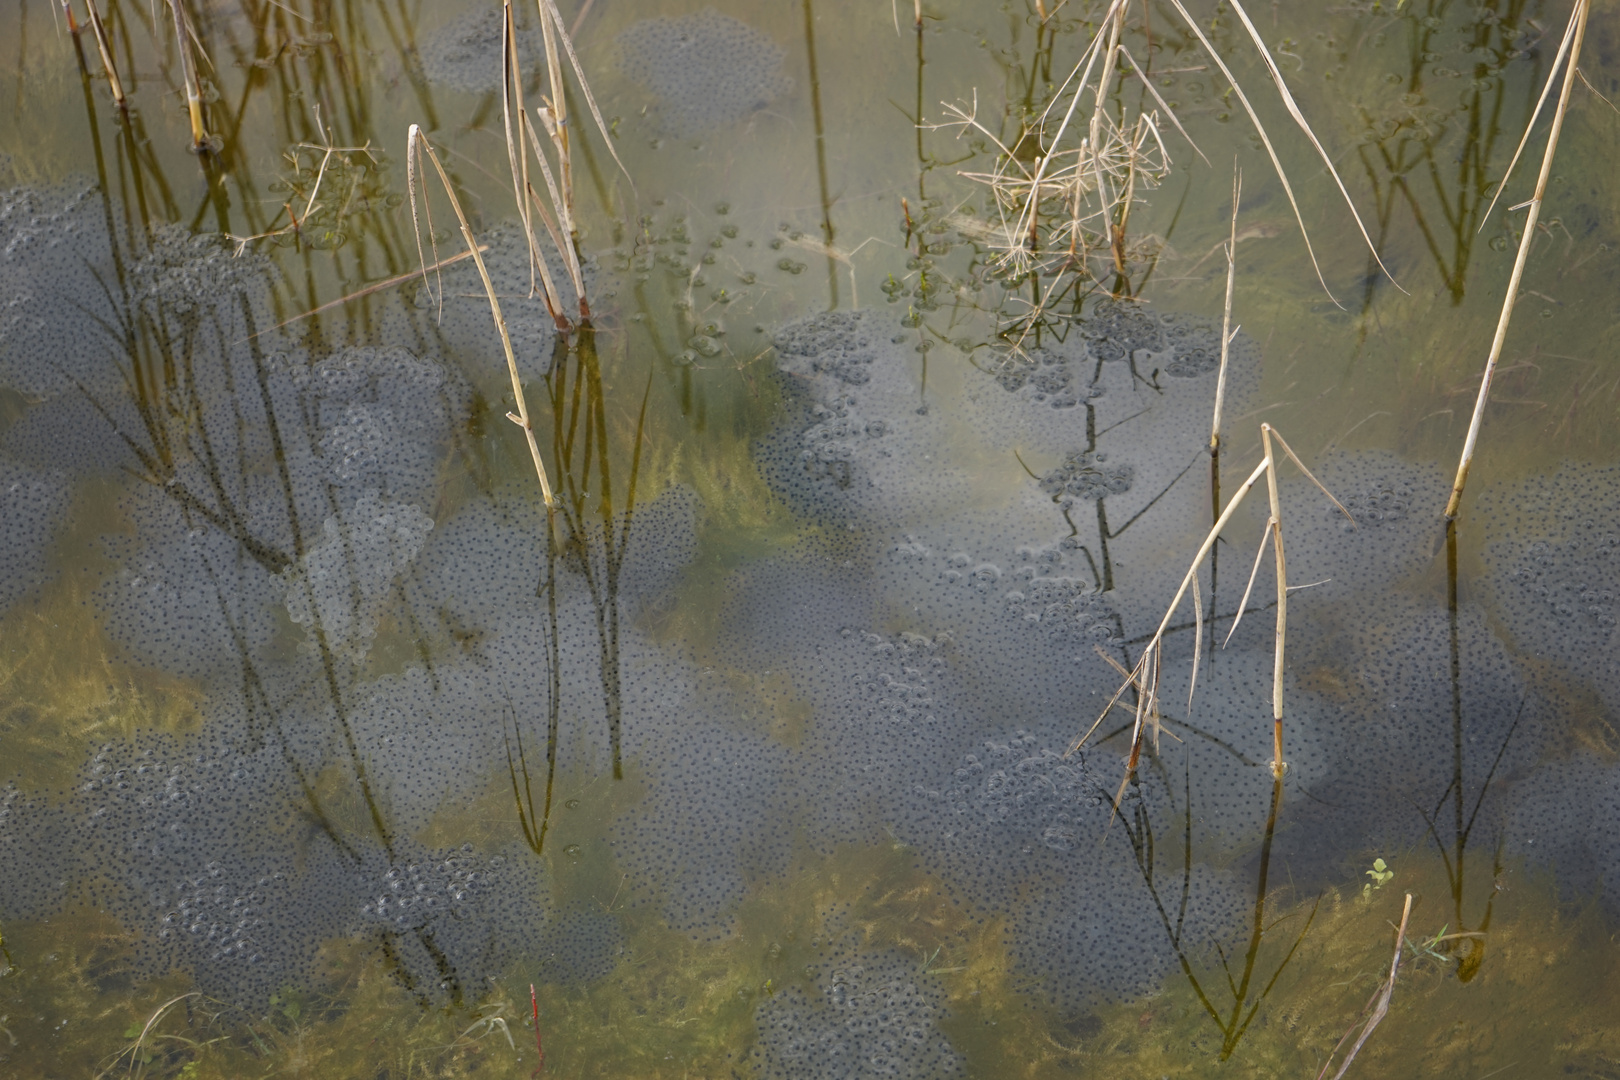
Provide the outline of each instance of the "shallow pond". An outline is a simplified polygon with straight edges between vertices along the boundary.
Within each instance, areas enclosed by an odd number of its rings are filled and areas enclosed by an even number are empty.
[[[245,0],[186,9],[208,152],[195,155],[172,9],[101,0],[106,42],[130,108],[118,108],[95,35],[55,5],[3,0],[0,213],[0,1071],[9,1076],[524,1076],[609,1076],[1315,1075],[1355,1054],[1348,1076],[1616,1075],[1620,848],[1620,481],[1615,368],[1617,41],[1609,11],[1593,19],[1456,530],[1442,516],[1541,159],[1545,115],[1495,209],[1489,204],[1558,52],[1565,4],[1426,2],[1249,12],[1364,221],[1375,259],[1327,168],[1291,119],[1234,10],[1195,4],[1198,27],[1250,101],[1290,180],[1310,246],[1246,107],[1173,4],[1130,5],[1104,107],[1058,129],[1106,4],[659,3],[562,5],[593,102],[568,73],[572,204],[590,322],[578,320],[569,267],[547,246],[568,332],[539,298],[513,191],[501,99],[503,21],[494,5]],[[1262,461],[1267,422],[1341,506],[1288,464],[1279,471],[1288,586],[1281,779],[1272,772],[1277,577],[1266,554],[1266,483],[1237,510],[1160,639],[1155,677],[1125,691],[1219,507]],[[1054,190],[1038,206],[1034,263],[1006,263],[1032,227],[1007,198],[1045,150],[1108,143],[1074,204]],[[406,151],[416,123],[442,160],[500,302],[524,401],[438,172]],[[520,10],[513,38],[529,106],[545,101],[538,9]],[[527,407],[555,508],[548,514],[524,433],[507,419]],[[1158,718],[1132,750],[1137,705],[1153,687]],[[1224,400],[1220,454],[1208,450],[1218,383]],[[1232,333],[1221,368],[1230,236]]]

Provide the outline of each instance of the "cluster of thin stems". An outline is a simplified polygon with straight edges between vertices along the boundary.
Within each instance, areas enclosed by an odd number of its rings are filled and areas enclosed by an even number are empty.
[[[217,151],[221,145],[218,139],[207,131],[199,65],[212,66],[194,30],[181,0],[167,0],[173,24],[190,126],[192,151],[199,154]],[[113,98],[120,109],[128,110],[128,101],[116,62],[113,43],[95,0],[83,0],[88,24],[92,31]],[[61,0],[69,32],[77,36],[81,29],[71,0]]]
[[[576,310],[579,327],[589,327],[590,311],[578,250],[578,232],[573,203],[574,188],[568,102],[561,56],[565,53],[580,92],[616,163],[623,169],[554,0],[536,0],[546,59],[545,84],[548,92],[533,111],[547,137],[542,141],[524,100],[524,78],[519,61],[516,21],[511,0],[505,0],[504,9],[503,84],[503,122],[514,193],[530,263],[530,296],[542,299],[561,334],[576,328],[567,311]],[[424,190],[418,217],[417,179],[425,161],[432,164],[454,211],[468,254],[477,268],[504,351],[517,410],[506,416],[523,431],[548,513],[557,508],[552,487],[537,441],[512,342],[497,292],[455,188],[430,140],[417,124],[411,124],[408,134],[407,180],[423,282],[432,294],[427,256],[422,247],[422,219],[435,250],[434,269],[445,264],[437,256],[430,206]],[[566,298],[559,287],[537,229],[537,221],[564,269],[572,294]],[[544,198],[531,181],[531,165],[538,170],[544,184]]]

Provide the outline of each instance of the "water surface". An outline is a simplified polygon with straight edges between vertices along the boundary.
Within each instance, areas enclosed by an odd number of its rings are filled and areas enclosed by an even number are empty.
[[[1620,515],[1611,362],[1615,201],[1607,163],[1613,42],[1595,22],[1498,379],[1454,548],[1439,520],[1524,216],[1487,206],[1549,67],[1566,10],[1533,3],[1350,5],[1314,22],[1254,11],[1395,278],[1383,274],[1228,12],[1198,9],[1289,168],[1330,295],[1318,281],[1283,191],[1227,86],[1169,9],[1133,10],[1125,40],[1203,153],[1167,130],[1168,174],[1131,210],[1128,255],[1009,348],[1038,281],[1008,279],[984,240],[989,139],[936,125],[959,103],[1009,145],[1052,97],[1094,32],[1098,6],[927,5],[921,26],[881,5],[576,4],[565,11],[628,180],[573,101],[590,326],[562,337],[530,290],[501,131],[498,36],[486,5],[239,4],[194,11],[216,153],[194,156],[166,13],[126,2],[104,9],[133,111],[115,108],[90,34],[74,40],[53,8],[7,2],[0,345],[0,851],[0,1060],[19,1077],[127,1071],[150,1076],[531,1074],[536,1006],[548,1070],[562,1075],[1201,1075],[1222,1063],[1265,1076],[1318,1070],[1387,973],[1404,896],[1415,900],[1392,1007],[1351,1068],[1362,1075],[1608,1075],[1613,1068],[1617,672],[1613,657]],[[1226,649],[1265,511],[1241,510],[1165,645],[1165,731],[1124,786],[1129,717],[1116,713],[1071,756],[1151,634],[1211,519],[1209,432],[1235,162],[1243,170],[1222,496],[1253,467],[1267,420],[1349,510],[1354,527],[1301,476],[1283,480],[1290,602],[1284,782],[1271,779],[1272,571]],[[411,122],[433,138],[486,245],[559,509],[543,510],[486,299],[466,261],[421,280],[403,149]],[[439,199],[429,259],[459,250]],[[1125,80],[1111,107],[1139,109],[1141,83]],[[518,55],[533,66],[538,33],[523,21]]]

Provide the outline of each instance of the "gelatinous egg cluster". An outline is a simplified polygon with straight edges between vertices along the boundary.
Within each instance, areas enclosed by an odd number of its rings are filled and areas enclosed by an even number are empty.
[[[734,124],[791,91],[794,82],[781,71],[783,52],[769,35],[734,18],[707,10],[695,14],[649,19],[632,24],[617,39],[624,71],[645,85],[656,96],[663,128],[676,137],[698,136]]]
[[[208,995],[244,1003],[317,978],[321,947],[336,937],[368,941],[423,1002],[467,999],[515,964],[565,983],[598,979],[617,964],[626,934],[617,914],[559,885],[560,851],[503,818],[504,840],[462,836],[491,804],[529,828],[551,777],[631,777],[593,838],[624,877],[625,904],[701,941],[735,935],[740,903],[807,852],[828,856],[844,845],[897,844],[969,911],[999,919],[1020,980],[1065,1011],[1146,992],[1186,955],[1229,943],[1253,915],[1253,853],[1268,835],[1300,883],[1330,880],[1347,854],[1421,840],[1446,798],[1588,887],[1620,883],[1615,767],[1559,705],[1575,687],[1614,714],[1620,503],[1613,471],[1576,465],[1524,489],[1484,494],[1486,586],[1451,609],[1435,578],[1446,476],[1389,454],[1335,452],[1310,463],[1344,510],[1299,476],[1282,483],[1290,580],[1313,586],[1292,599],[1284,733],[1286,829],[1275,830],[1269,564],[1227,649],[1251,555],[1220,553],[1219,576],[1166,630],[1159,708],[1136,779],[1123,785],[1132,696],[1074,753],[1156,628],[1209,518],[1208,417],[1222,348],[1217,321],[1107,301],[960,376],[950,396],[926,389],[915,327],[881,310],[817,313],[771,331],[783,409],[752,452],[762,477],[803,527],[792,543],[710,567],[715,630],[687,637],[658,629],[703,553],[703,499],[676,486],[596,521],[544,515],[530,486],[459,476],[479,385],[505,366],[467,263],[447,272],[442,322],[425,288],[378,327],[379,346],[319,346],[272,331],[270,270],[207,239],[165,230],[133,256],[94,333],[66,331],[59,296],[80,294],[114,249],[83,189],[0,195],[0,276],[13,298],[0,321],[0,382],[29,403],[0,435],[0,614],[47,599],[77,490],[113,490],[94,549],[107,568],[88,592],[108,647],[122,662],[191,683],[202,722],[190,735],[145,732],[98,747],[65,793],[0,786],[0,912],[41,917],[84,897],[129,926],[143,974],[185,969]],[[940,1031],[944,994],[906,955],[830,933],[803,978],[760,1003],[754,1065],[768,1075],[954,1075],[962,1060]],[[730,122],[784,89],[773,44],[713,13],[637,24],[621,40],[684,128]],[[528,255],[507,228],[486,234],[498,291],[524,296],[508,316],[530,377],[549,371],[555,328],[527,293]],[[1259,388],[1259,348],[1240,335],[1229,343],[1228,408],[1250,408]],[[722,92],[685,69],[751,49],[746,88]]]

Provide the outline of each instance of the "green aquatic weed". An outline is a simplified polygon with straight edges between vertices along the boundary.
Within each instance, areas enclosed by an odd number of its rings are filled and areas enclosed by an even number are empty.
[[[1394,872],[1389,869],[1385,861],[1381,858],[1375,858],[1371,869],[1364,873],[1373,880],[1363,886],[1362,894],[1364,899],[1370,899],[1372,892],[1386,884],[1394,878]]]

